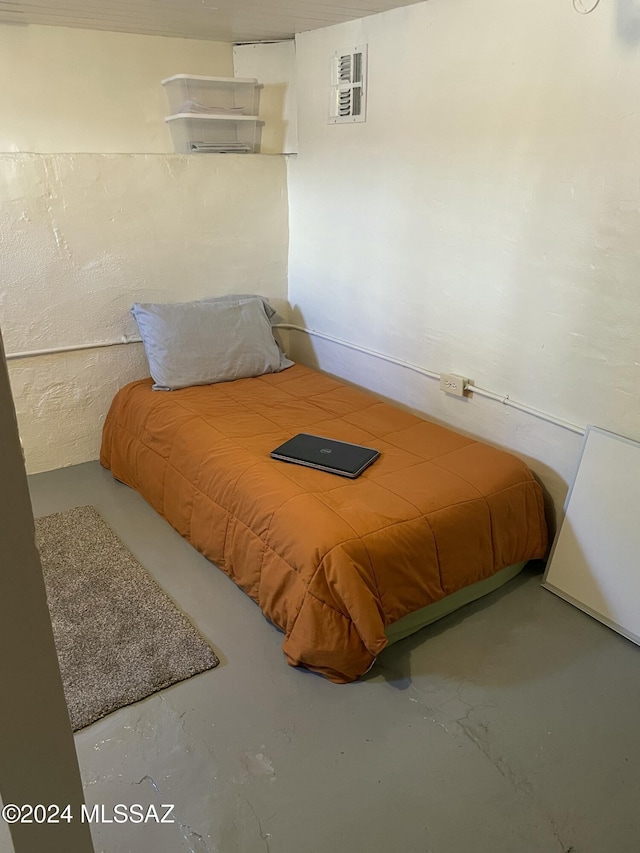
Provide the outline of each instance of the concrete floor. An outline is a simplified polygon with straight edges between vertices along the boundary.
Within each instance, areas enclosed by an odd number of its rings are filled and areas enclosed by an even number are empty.
[[[264,619],[256,605],[182,539],[135,494],[94,463],[31,477],[33,512],[39,516],[78,505],[93,504],[131,550],[209,640],[222,662],[217,668],[121,710],[77,733],[76,742],[88,804],[175,804],[176,825],[95,824],[95,850],[110,853],[388,853],[635,853],[640,850],[640,648],[541,588],[541,572],[528,569],[504,589],[383,652],[373,670],[357,684],[339,686],[287,666],[280,650],[282,635]]]

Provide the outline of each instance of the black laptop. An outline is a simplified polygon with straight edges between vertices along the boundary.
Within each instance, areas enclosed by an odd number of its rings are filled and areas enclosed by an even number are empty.
[[[371,448],[308,434],[300,433],[271,452],[271,457],[278,460],[302,465],[353,479],[357,477],[380,456],[380,451]]]

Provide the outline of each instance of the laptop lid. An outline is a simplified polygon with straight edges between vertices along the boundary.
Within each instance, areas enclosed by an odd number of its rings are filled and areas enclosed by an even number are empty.
[[[309,434],[301,433],[281,445],[271,452],[271,457],[278,460],[303,465],[350,478],[355,478],[380,456],[380,451],[371,448]]]

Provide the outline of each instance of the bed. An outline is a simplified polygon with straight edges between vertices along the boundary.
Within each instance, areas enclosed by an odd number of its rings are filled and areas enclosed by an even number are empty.
[[[267,618],[284,633],[283,652],[290,666],[303,666],[339,684],[353,681],[368,671],[387,644],[510,579],[526,561],[546,556],[547,536],[541,488],[526,465],[515,456],[415,416],[304,365],[293,365],[280,372],[163,392],[154,391],[151,379],[131,383],[117,393],[105,422],[100,460],[116,478],[137,490],[190,543],[234,580],[259,606]],[[356,480],[270,459],[270,451],[299,431],[378,448],[381,457]]]

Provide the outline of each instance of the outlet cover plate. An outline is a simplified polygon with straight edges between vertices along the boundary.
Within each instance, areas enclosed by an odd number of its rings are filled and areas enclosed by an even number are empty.
[[[463,397],[465,393],[464,390],[467,379],[457,374],[442,374],[440,377],[440,389],[446,393],[454,396]]]

